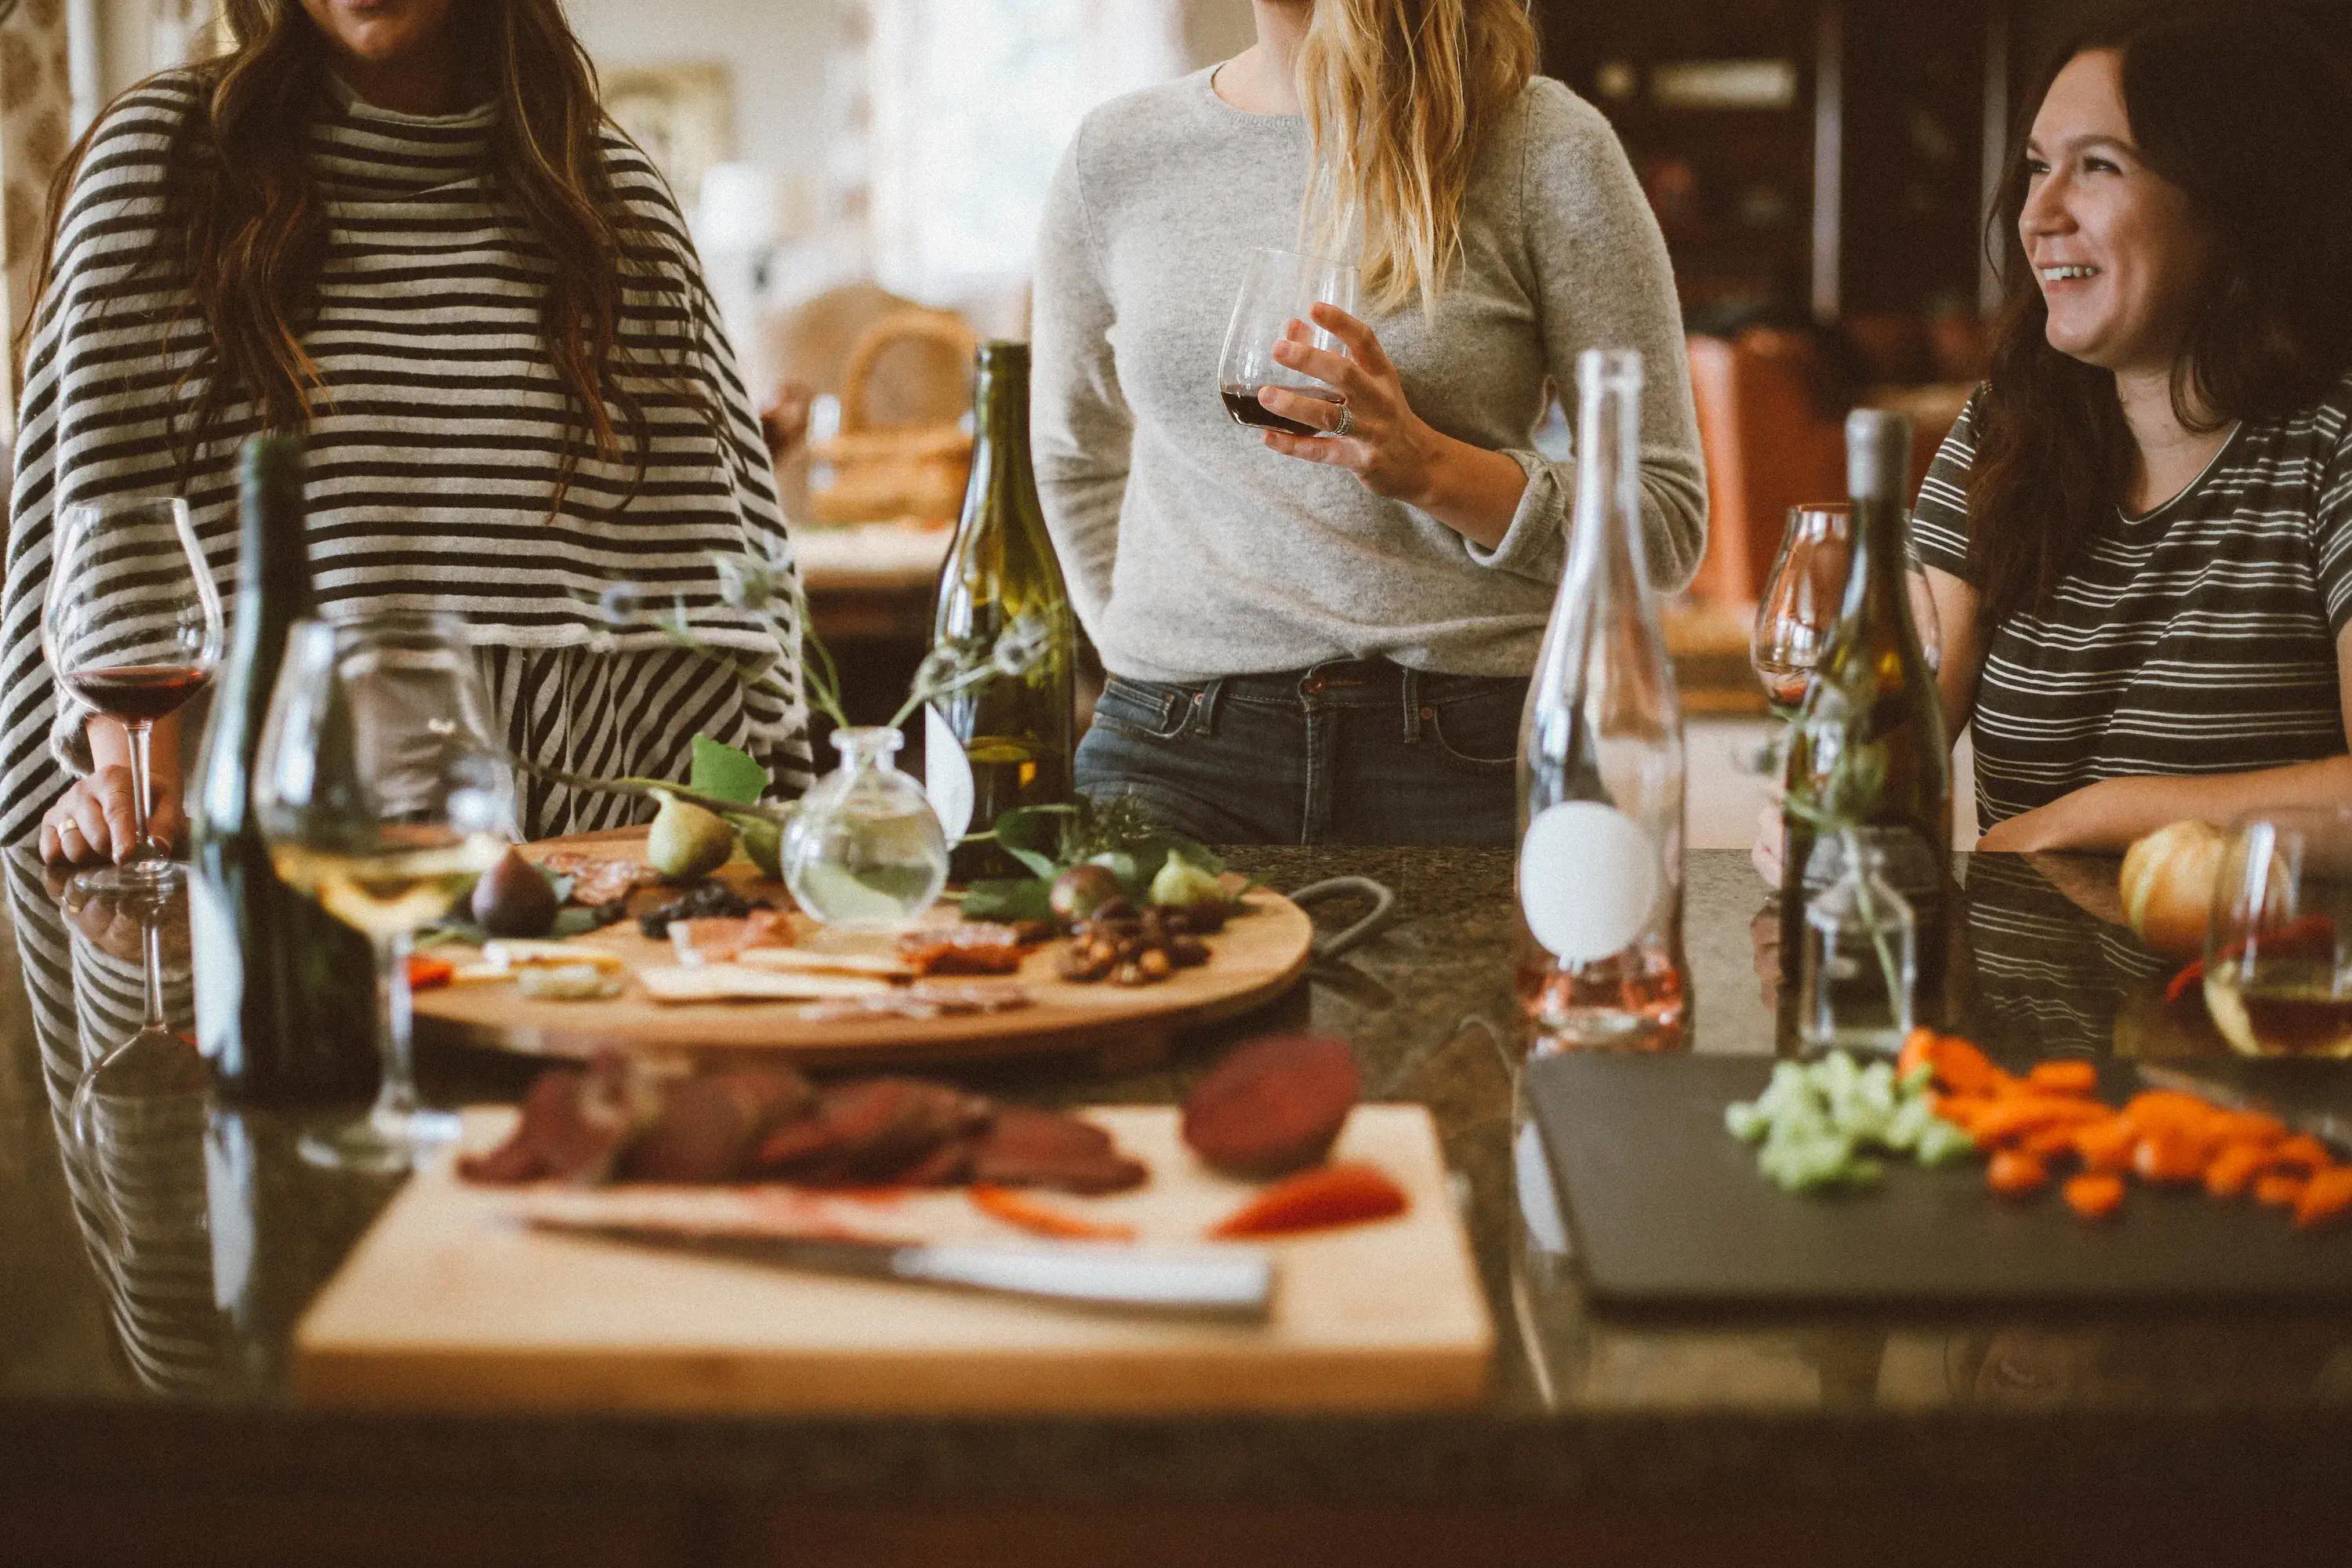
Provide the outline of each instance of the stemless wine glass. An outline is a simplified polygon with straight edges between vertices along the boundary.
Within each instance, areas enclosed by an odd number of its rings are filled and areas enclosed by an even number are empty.
[[[1276,361],[1274,347],[1286,338],[1344,356],[1346,348],[1334,335],[1312,323],[1311,310],[1318,303],[1328,303],[1353,315],[1358,310],[1359,275],[1354,266],[1328,258],[1263,247],[1252,253],[1228,329],[1218,373],[1224,408],[1237,423],[1307,437],[1325,436],[1328,432],[1271,412],[1258,398],[1262,389],[1271,385],[1337,404],[1340,395],[1327,384]]]
[[[421,1109],[414,1081],[407,961],[413,931],[444,914],[457,896],[506,851],[512,817],[512,781],[462,624],[449,616],[394,614],[339,622],[299,621],[291,630],[256,760],[255,812],[279,878],[371,938],[377,954],[383,1083],[375,1104],[363,1119],[304,1137],[300,1152],[314,1163],[381,1173],[404,1169],[421,1148],[455,1134],[455,1118]]]
[[[2317,807],[2262,812],[2240,820],[2217,870],[2206,947],[2203,991],[2210,1016],[2233,1048],[2251,1056],[2352,1056],[2352,807]]]
[[[154,896],[176,879],[170,847],[151,838],[150,739],[154,722],[174,711],[209,683],[223,651],[222,605],[184,500],[152,496],[109,498],[69,504],[59,516],[42,623],[44,654],[57,679],[79,700],[123,723],[130,735],[133,784],[133,842],[116,847],[116,868],[85,874],[80,880],[92,890]]]

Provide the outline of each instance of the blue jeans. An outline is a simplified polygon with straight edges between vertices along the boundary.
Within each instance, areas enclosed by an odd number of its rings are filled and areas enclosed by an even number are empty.
[[[1075,758],[1077,787],[1089,796],[1131,795],[1170,827],[1205,843],[1508,845],[1516,835],[1516,754],[1527,679],[1427,674],[1378,660],[1345,660],[1286,673],[1225,677],[1193,685],[1110,677]]]

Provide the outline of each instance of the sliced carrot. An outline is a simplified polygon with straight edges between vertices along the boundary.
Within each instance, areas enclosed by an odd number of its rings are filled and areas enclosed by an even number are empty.
[[[2321,1142],[2309,1134],[2296,1134],[2283,1141],[2271,1151],[2273,1162],[2278,1165],[2300,1169],[2308,1173],[2324,1170],[2334,1164],[2333,1158]]]
[[[2065,1203],[2081,1218],[2094,1221],[2107,1218],[2119,1207],[2125,1195],[2126,1184],[2120,1175],[2104,1173],[2085,1173],[2070,1178],[2063,1184],[2062,1194]]]
[[[2134,1148],[2132,1169],[2142,1179],[2155,1184],[2174,1184],[2200,1182],[2208,1163],[2203,1143],[2179,1130],[2160,1128],[2142,1135]]]
[[[2025,1081],[2029,1088],[2047,1094],[2082,1096],[2091,1095],[2096,1089],[2096,1070],[2091,1062],[2076,1059],[2062,1059],[2039,1062],[2028,1071]]]
[[[992,1184],[973,1183],[967,1191],[973,1205],[996,1218],[1037,1235],[1064,1239],[1131,1241],[1137,1237],[1134,1226],[1090,1220],[1021,1191]]]
[[[2111,1117],[2071,1130],[2072,1149],[2088,1173],[2120,1173],[2129,1170],[2138,1134],[2128,1121],[2119,1116]]]
[[[1921,1066],[1933,1067],[1933,1049],[1937,1037],[1936,1031],[1925,1026],[1916,1026],[1906,1036],[1896,1058],[1895,1069],[1898,1077],[1906,1076]]]
[[[407,981],[412,992],[430,989],[450,983],[456,969],[450,962],[426,955],[412,954],[407,961]]]
[[[2027,1133],[2014,1141],[2011,1146],[2023,1152],[2045,1159],[2054,1159],[2074,1152],[2077,1127],[2062,1123],[2053,1123]]]
[[[1988,1165],[1988,1183],[1992,1190],[2006,1196],[2021,1196],[2039,1191],[2049,1180],[2047,1166],[2042,1159],[2018,1150],[2002,1150],[1993,1154]]]
[[[2224,1145],[2207,1165],[2203,1177],[2203,1184],[2208,1194],[2217,1199],[2234,1199],[2244,1195],[2269,1163],[2268,1152],[2260,1145],[2245,1142],[2234,1142]]]
[[[2105,1106],[2094,1101],[2019,1092],[2002,1097],[1977,1114],[1969,1128],[1980,1145],[1999,1144],[2053,1126],[2080,1126],[2107,1120],[2111,1114]]]
[[[1941,1035],[1928,1047],[1928,1058],[1935,1068],[1937,1078],[1949,1092],[1959,1094],[1989,1094],[1998,1092],[2012,1079],[1971,1042],[1955,1035]]]
[[[2352,1167],[2338,1167],[2320,1171],[2310,1177],[2295,1206],[2294,1221],[2298,1228],[2312,1229],[2338,1223],[2352,1210]]]
[[[1402,1188],[1379,1168],[1360,1163],[1321,1166],[1273,1184],[1207,1232],[1212,1238],[1226,1239],[1285,1234],[1384,1218],[1403,1212],[1411,1201]]]
[[[2299,1205],[2311,1178],[2296,1173],[2274,1170],[2263,1174],[2255,1180],[2254,1194],[2258,1202],[2269,1206],[2292,1208]]]

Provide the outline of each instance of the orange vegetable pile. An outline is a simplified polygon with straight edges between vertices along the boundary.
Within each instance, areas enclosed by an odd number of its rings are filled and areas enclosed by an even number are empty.
[[[2103,1220],[2120,1209],[2130,1175],[2150,1185],[2200,1185],[2216,1200],[2252,1196],[2260,1204],[2292,1210],[2297,1226],[2311,1230],[2342,1222],[2352,1211],[2352,1165],[2337,1163],[2320,1142],[2259,1112],[2231,1110],[2183,1092],[2153,1089],[2137,1094],[2118,1110],[2095,1099],[2096,1073],[2087,1061],[2044,1061],[2021,1077],[2006,1072],[1966,1039],[1919,1027],[1908,1037],[1896,1062],[1899,1074],[1927,1066],[1938,1089],[1934,1102],[1937,1114],[1968,1131],[1979,1149],[1989,1152],[1988,1184],[2003,1196],[2024,1197],[2050,1184],[2053,1166],[2070,1161],[2079,1168],[2060,1188],[2067,1206],[2084,1220]]]

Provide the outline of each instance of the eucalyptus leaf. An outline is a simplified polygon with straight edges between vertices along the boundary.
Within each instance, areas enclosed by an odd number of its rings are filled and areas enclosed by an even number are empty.
[[[1029,920],[1051,920],[1050,882],[1041,879],[1004,879],[975,881],[968,889],[960,906],[965,920],[1010,922]]]
[[[770,784],[768,772],[746,752],[698,733],[692,740],[692,756],[688,786],[697,793],[743,805],[756,804]]]

